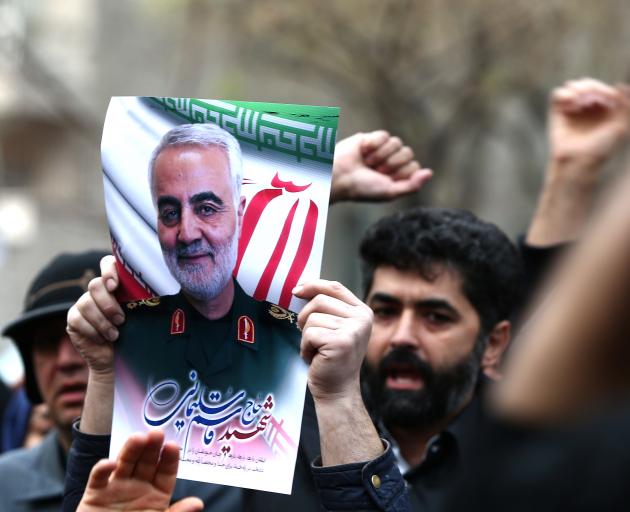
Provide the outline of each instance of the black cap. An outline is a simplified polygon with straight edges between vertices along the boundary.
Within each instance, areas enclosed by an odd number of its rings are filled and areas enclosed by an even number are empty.
[[[100,275],[100,259],[109,253],[105,251],[94,250],[81,253],[64,253],[57,256],[45,267],[38,274],[33,281],[27,293],[24,303],[24,309],[20,317],[6,325],[2,331],[2,335],[12,338],[18,347],[22,357],[25,370],[25,386],[29,400],[34,404],[42,402],[33,369],[32,358],[32,345],[38,341],[33,339],[33,327],[41,325],[47,319],[65,316],[68,310],[86,290],[91,279]]]

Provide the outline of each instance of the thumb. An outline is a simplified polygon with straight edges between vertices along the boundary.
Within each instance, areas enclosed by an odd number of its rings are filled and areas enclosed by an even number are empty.
[[[100,262],[101,275],[105,283],[106,289],[111,293],[115,291],[118,286],[119,278],[118,280],[117,261],[113,255],[109,255],[102,258]]]
[[[168,508],[165,512],[197,512],[203,510],[204,504],[202,500],[196,497],[189,497],[178,501]]]

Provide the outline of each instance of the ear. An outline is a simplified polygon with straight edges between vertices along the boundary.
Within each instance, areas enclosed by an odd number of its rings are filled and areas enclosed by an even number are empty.
[[[238,236],[240,238],[241,233],[243,217],[246,203],[246,198],[243,196],[241,196],[239,202],[237,212]]]
[[[503,377],[500,369],[503,355],[507,348],[511,339],[511,323],[507,320],[503,320],[495,325],[488,336],[488,342],[481,361],[481,368],[486,376],[493,380],[499,380]]]

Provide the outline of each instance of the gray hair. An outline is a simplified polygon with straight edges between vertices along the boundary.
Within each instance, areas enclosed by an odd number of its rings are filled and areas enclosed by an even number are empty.
[[[228,132],[216,125],[198,123],[196,124],[184,124],[174,127],[164,135],[152,154],[149,165],[149,182],[152,198],[156,201],[154,185],[154,171],[155,163],[160,153],[167,148],[191,145],[205,147],[220,147],[226,151],[231,175],[233,196],[235,208],[238,208],[240,197],[242,177],[242,159],[240,146],[237,140]]]

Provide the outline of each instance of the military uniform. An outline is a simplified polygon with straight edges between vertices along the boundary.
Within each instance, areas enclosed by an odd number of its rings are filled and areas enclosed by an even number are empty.
[[[252,299],[234,280],[235,290],[233,305],[227,315],[217,320],[207,320],[180,294],[128,303],[124,306],[127,319],[121,329],[117,349],[117,358],[124,361],[133,374],[149,385],[165,379],[173,379],[185,386],[191,383],[191,370],[195,371],[199,381],[205,385],[208,391],[218,391],[226,398],[243,388],[249,397],[263,399],[269,392],[282,389],[285,378],[292,366],[298,364],[300,336],[296,323],[297,315],[270,303]]]

